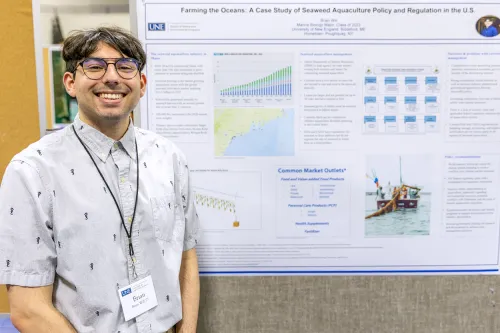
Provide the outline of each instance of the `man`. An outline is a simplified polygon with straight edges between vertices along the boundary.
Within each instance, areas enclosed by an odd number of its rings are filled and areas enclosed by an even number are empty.
[[[63,56],[68,68],[63,80],[68,94],[77,99],[79,111],[73,124],[34,143],[15,156],[7,167],[0,191],[0,284],[7,284],[12,322],[22,332],[121,332],[168,332],[196,333],[199,299],[199,276],[195,247],[199,238],[199,223],[193,200],[186,157],[172,142],[158,135],[133,126],[130,115],[146,91],[146,77],[142,71],[146,62],[146,56],[139,41],[129,33],[116,28],[101,28],[73,33],[63,44]]]
[[[385,191],[383,190],[383,186],[379,185],[376,191],[376,200],[384,200],[385,198]]]
[[[494,19],[490,18],[486,18],[484,21],[484,27],[481,32],[481,35],[485,37],[494,37],[498,35],[498,31],[496,27],[493,24]]]

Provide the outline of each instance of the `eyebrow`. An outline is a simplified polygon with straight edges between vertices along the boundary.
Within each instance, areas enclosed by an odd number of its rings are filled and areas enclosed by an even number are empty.
[[[90,56],[84,59],[91,59],[93,58],[98,59],[109,60],[126,59],[134,59],[135,61],[135,58],[125,57],[111,58],[107,57],[109,58],[106,58],[95,56]]]

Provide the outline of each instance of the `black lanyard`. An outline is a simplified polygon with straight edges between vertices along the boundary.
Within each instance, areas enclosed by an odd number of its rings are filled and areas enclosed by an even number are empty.
[[[129,242],[129,253],[132,260],[134,260],[133,255],[134,257],[134,251],[132,243],[132,231],[133,223],[135,219],[136,210],[137,206],[139,189],[139,164],[138,155],[137,140],[135,140],[136,159],[137,167],[137,181],[135,201],[134,210],[130,228],[130,233],[126,227],[124,217],[121,211],[117,201],[113,193],[100,170],[97,165],[94,159],[86,146],[78,135],[75,129],[74,125],[72,125],[73,130],[78,139],[87,152],[89,156],[93,162],[96,168],[114,200],[115,204],[120,216],[122,223],[124,229],[127,235]]]

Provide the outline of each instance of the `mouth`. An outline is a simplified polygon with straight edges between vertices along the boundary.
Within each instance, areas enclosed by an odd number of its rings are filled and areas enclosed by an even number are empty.
[[[95,95],[101,99],[108,102],[118,102],[122,100],[126,95],[127,94],[121,93],[96,93]]]

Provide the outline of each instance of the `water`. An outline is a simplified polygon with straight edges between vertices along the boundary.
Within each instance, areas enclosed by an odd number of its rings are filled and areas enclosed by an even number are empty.
[[[420,235],[430,235],[430,229],[431,194],[421,194],[419,205],[418,209],[403,209],[365,220],[365,235],[368,237],[395,236]],[[365,198],[365,217],[377,211],[375,195],[367,195]]]

